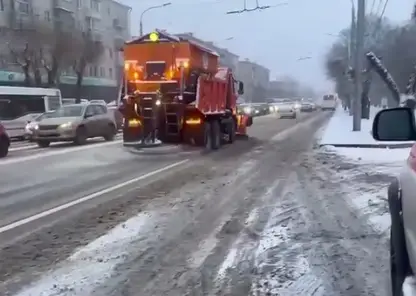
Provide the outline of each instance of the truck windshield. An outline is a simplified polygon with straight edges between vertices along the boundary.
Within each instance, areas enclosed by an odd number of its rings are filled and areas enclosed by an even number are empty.
[[[69,117],[77,117],[82,116],[84,108],[85,107],[81,105],[73,106],[68,106],[68,105],[60,108],[53,112],[44,115],[48,118]]]

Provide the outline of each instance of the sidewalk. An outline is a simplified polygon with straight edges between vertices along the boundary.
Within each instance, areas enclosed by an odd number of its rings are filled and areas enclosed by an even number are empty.
[[[329,121],[327,126],[323,134],[320,144],[322,146],[329,146],[351,148],[388,148],[392,149],[399,148],[411,148],[414,142],[379,142],[374,140],[371,134],[373,119],[379,110],[373,107],[371,109],[370,119],[361,119],[361,131],[355,132],[352,131],[352,116],[348,116],[348,112],[339,107]]]

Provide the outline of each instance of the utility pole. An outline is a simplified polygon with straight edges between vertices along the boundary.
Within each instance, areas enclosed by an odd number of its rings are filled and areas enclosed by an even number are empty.
[[[366,0],[358,0],[357,17],[356,43],[355,54],[355,82],[354,103],[353,126],[353,131],[361,131],[361,114],[362,110],[361,101],[362,88],[363,74],[364,50],[364,41],[365,19],[365,12]]]
[[[355,68],[355,50],[356,28],[356,16],[354,3],[352,3],[351,10],[351,15],[350,34],[348,42],[348,58],[347,73],[350,73],[350,70]],[[354,87],[355,77],[350,75],[348,75],[349,99],[349,115],[351,116],[353,115],[354,97],[355,93],[354,92]]]
[[[152,6],[146,9],[141,13],[139,23],[139,29],[140,37],[142,37],[144,35],[143,30],[143,17],[145,13],[149,11],[154,9],[161,8],[168,6],[172,4],[171,2],[168,2],[160,5]]]

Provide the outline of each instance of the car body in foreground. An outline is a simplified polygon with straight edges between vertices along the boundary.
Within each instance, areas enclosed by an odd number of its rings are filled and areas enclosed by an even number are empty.
[[[8,134],[4,126],[0,123],[0,158],[6,157],[8,155],[10,144],[10,139]]]
[[[391,183],[388,189],[388,202],[391,221],[390,244],[390,269],[392,292],[393,296],[402,296],[402,286],[406,277],[413,275],[416,270],[416,200],[415,196],[416,186],[416,145],[413,145],[406,162],[397,178]],[[411,108],[399,107],[400,108],[387,109],[380,111],[375,118],[373,124],[372,134],[375,140],[380,141],[409,142],[416,141],[416,128],[414,112]]]
[[[105,105],[99,104],[89,104],[79,104],[65,105],[53,112],[46,114],[38,123],[34,131],[32,138],[40,147],[48,147],[51,142],[56,142],[69,141],[79,145],[84,144],[88,138],[99,137],[104,137],[105,140],[109,141],[113,140],[117,132],[116,125],[113,116],[109,115],[108,111]]]

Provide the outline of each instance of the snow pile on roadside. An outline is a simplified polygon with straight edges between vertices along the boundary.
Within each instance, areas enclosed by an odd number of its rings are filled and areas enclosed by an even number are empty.
[[[328,123],[327,127],[323,134],[320,145],[351,145],[355,144],[360,145],[393,144],[402,144],[408,142],[378,142],[374,140],[371,133],[373,121],[373,119],[377,113],[381,109],[377,109],[373,107],[371,109],[370,120],[364,119],[361,120],[361,131],[355,132],[352,131],[352,117],[345,111],[340,107],[334,112],[334,114]]]
[[[397,171],[395,169],[401,168],[409,155],[411,148],[387,149],[389,148],[348,148],[329,146],[323,148],[328,153],[337,154],[346,161],[361,165],[366,165],[371,171],[372,167],[377,171],[381,169],[386,168],[392,173],[396,173],[391,170]]]

